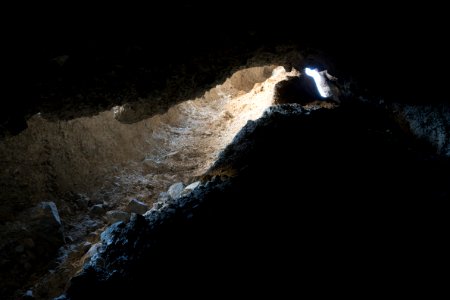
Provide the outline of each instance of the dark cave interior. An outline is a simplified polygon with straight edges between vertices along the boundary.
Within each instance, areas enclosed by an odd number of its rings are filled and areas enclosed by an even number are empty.
[[[441,93],[445,77],[431,76],[444,65],[442,40],[433,38],[443,31],[440,9],[409,6],[398,9],[389,5],[299,4],[295,8],[285,3],[205,4],[168,2],[144,8],[119,6],[50,8],[11,10],[11,29],[4,36],[6,54],[3,60],[7,92],[0,111],[0,151],[3,170],[0,174],[0,251],[0,299],[82,299],[165,298],[179,296],[228,297],[273,295],[279,298],[313,292],[320,294],[383,294],[390,289],[412,291],[415,283],[429,296],[428,280],[437,286],[442,280],[435,271],[440,262],[445,227],[444,206],[450,198],[450,106],[447,95]],[[236,112],[247,107],[245,95],[261,93],[274,84],[274,103],[259,119],[243,118],[242,129],[212,148],[218,153],[194,171],[186,162],[198,152],[165,151],[166,164],[150,162],[138,140],[152,136],[168,143],[193,146],[171,138],[181,136],[183,109],[202,118],[220,109],[202,111],[199,107],[226,89],[236,101],[226,106],[217,129],[212,121],[201,128],[198,148],[206,148],[214,135],[230,129],[224,125],[240,118]],[[143,212],[127,211],[125,217],[111,198],[128,198],[127,180],[115,180],[124,174],[103,172],[116,181],[103,186],[104,177],[89,177],[90,168],[104,171],[110,158],[112,166],[133,155],[146,163],[143,168],[161,186],[147,187],[154,183],[146,176],[135,176],[144,182],[137,203],[146,202]],[[269,83],[278,65],[293,73],[309,66],[325,69],[338,78],[339,101],[322,101],[304,76],[287,75],[281,82]],[[108,193],[83,195],[58,185],[65,170],[49,158],[75,163],[86,158],[71,152],[84,150],[102,157],[103,162],[85,160],[78,168],[88,168],[64,176],[87,176],[93,190],[109,189]],[[199,186],[170,199],[173,182],[195,183]],[[75,132],[74,148],[55,147]],[[45,185],[45,192],[35,194],[32,185]],[[166,136],[160,135],[165,126],[176,133]],[[107,147],[118,154],[101,154]],[[118,142],[103,142],[102,129],[105,137]],[[23,166],[37,170],[20,170],[21,158]],[[29,180],[26,174],[40,174]],[[64,168],[77,169],[68,163]]]

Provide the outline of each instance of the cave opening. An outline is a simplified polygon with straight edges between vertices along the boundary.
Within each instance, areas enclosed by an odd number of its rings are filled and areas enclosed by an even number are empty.
[[[304,106],[311,107],[318,107],[333,106],[340,103],[341,88],[337,85],[337,78],[328,73],[326,69],[321,71],[317,68],[303,67],[301,73],[296,76],[290,76],[277,85],[275,93],[275,103],[280,104],[297,103]]]
[[[42,264],[37,264],[32,248],[43,246],[33,244],[52,244],[44,239],[35,239],[28,229],[24,231],[19,228],[36,211],[35,206],[46,215],[46,209],[56,216],[64,234],[64,242],[57,240],[57,245],[65,245],[60,249],[58,271],[47,273],[34,282],[44,291],[46,284],[57,287],[61,279],[71,277],[93,251],[101,233],[108,225],[123,219],[127,219],[134,210],[130,203],[138,203],[146,208],[137,210],[143,213],[163,197],[168,197],[166,192],[173,184],[184,187],[205,173],[217,159],[219,154],[248,122],[260,118],[265,110],[275,103],[274,96],[277,85],[288,78],[299,77],[299,72],[293,68],[288,72],[284,67],[271,64],[258,67],[241,68],[221,84],[214,87],[198,98],[184,101],[172,106],[165,112],[131,123],[124,123],[119,120],[134,118],[136,111],[129,105],[116,106],[91,117],[82,117],[69,120],[48,120],[38,112],[28,120],[28,128],[17,135],[5,139],[0,145],[1,221],[3,240],[2,249],[15,249],[22,246],[25,239],[30,245],[18,253],[7,251],[12,257],[22,255],[26,265],[11,266],[12,272],[24,274],[16,282],[26,281],[26,274],[44,268]],[[46,260],[50,261],[57,253],[51,250]]]

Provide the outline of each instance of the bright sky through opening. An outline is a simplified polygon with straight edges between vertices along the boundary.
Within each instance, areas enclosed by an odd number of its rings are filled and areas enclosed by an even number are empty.
[[[315,69],[305,68],[305,72],[306,74],[314,79],[316,86],[321,96],[321,97],[326,98],[330,96],[325,89],[327,89],[329,93],[329,89],[326,82],[325,81],[324,77]]]

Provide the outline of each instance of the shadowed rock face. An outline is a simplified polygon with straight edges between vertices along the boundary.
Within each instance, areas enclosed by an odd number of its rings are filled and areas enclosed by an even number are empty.
[[[2,237],[0,244],[1,253],[0,258],[2,269],[0,276],[1,285],[0,290],[0,294],[4,297],[8,297],[10,293],[20,287],[20,284],[26,281],[33,272],[40,273],[44,269],[52,268],[54,266],[50,262],[57,256],[58,250],[64,243],[65,241],[63,228],[56,205],[52,202],[42,202],[18,214],[13,222],[5,222],[0,225],[0,230]]]
[[[189,195],[180,199],[161,210],[134,217],[129,224],[116,223],[103,234],[103,245],[81,274],[73,279],[66,297],[72,299],[137,297],[142,294],[151,297],[185,295],[194,296],[279,295],[300,295],[306,290],[320,289],[326,286],[334,291],[350,291],[355,286],[368,290],[379,289],[380,281],[395,281],[400,285],[407,280],[416,280],[429,271],[427,263],[429,254],[440,247],[441,222],[439,208],[443,200],[448,199],[449,161],[437,158],[429,148],[418,146],[407,136],[382,111],[360,104],[347,104],[336,109],[307,112],[295,103],[272,108],[262,119],[247,124],[210,170],[203,183]]]

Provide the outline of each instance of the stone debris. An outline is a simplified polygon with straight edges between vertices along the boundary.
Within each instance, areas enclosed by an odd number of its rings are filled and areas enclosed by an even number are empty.
[[[31,290],[27,290],[23,295],[23,299],[35,299],[35,297],[33,295],[33,291]]]
[[[95,254],[96,254],[98,250],[101,245],[101,243],[100,242],[95,244],[90,247],[86,254],[86,257],[90,258],[91,257]]]
[[[101,204],[97,204],[93,205],[90,209],[90,214],[95,215],[103,215],[105,213],[105,209],[103,205]]]
[[[197,182],[194,182],[185,187],[182,193],[181,192],[181,196],[185,196],[189,194],[200,185],[200,181],[195,181]]]
[[[149,209],[148,205],[134,198],[130,200],[127,206],[127,211],[131,213],[143,214]]]
[[[41,202],[35,207],[31,209],[30,216],[30,221],[29,230],[35,232],[30,236],[37,236],[41,239],[46,241],[52,246],[57,247],[61,246],[64,242],[64,238],[63,227],[59,215],[57,208],[54,202]]]
[[[170,186],[167,192],[173,199],[176,199],[180,197],[182,192],[183,192],[184,188],[184,185],[181,181]]]
[[[111,210],[113,211],[109,211],[106,213],[106,217],[109,224],[112,224],[120,221],[125,222],[126,222],[129,220],[130,216],[130,214],[126,212],[118,210]]]
[[[166,192],[161,192],[158,198],[157,202],[165,203],[166,202],[170,202],[172,199],[172,197]]]

